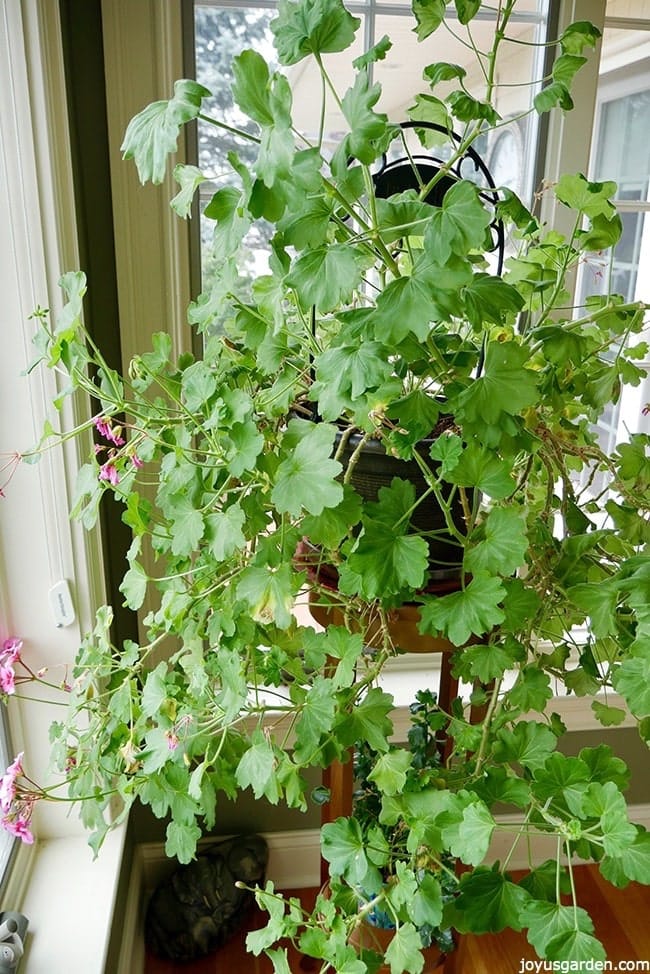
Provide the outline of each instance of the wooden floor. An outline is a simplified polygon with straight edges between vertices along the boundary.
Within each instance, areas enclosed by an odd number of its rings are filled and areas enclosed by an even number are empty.
[[[598,937],[602,942],[613,965],[621,961],[650,961],[650,887],[632,883],[624,890],[615,889],[602,880],[596,866],[581,866],[574,869],[579,902],[592,916]],[[247,931],[266,925],[266,914],[255,911],[250,914],[247,925],[215,954],[195,962],[176,964],[147,955],[144,974],[240,974],[272,974],[272,963],[264,956],[256,958],[246,954],[244,944]],[[505,931],[498,935],[469,936],[464,938],[453,974],[521,974],[523,961],[538,959],[523,934]],[[296,974],[318,969],[289,948],[290,969]],[[316,891],[294,891],[306,902]]]

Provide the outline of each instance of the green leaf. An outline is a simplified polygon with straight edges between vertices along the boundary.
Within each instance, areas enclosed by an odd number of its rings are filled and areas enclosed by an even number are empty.
[[[409,118],[415,122],[429,122],[442,126],[443,132],[433,129],[415,126],[415,130],[421,143],[426,147],[432,147],[443,143],[446,139],[444,132],[452,129],[453,125],[447,105],[440,99],[432,95],[424,94],[415,95],[414,104],[406,110]]]
[[[463,257],[476,248],[481,248],[485,242],[485,234],[491,218],[480,199],[477,187],[469,181],[459,181],[446,192],[441,207],[433,212],[425,233],[425,248],[431,257],[437,264],[444,265],[452,254]]]
[[[419,929],[425,926],[436,927],[442,922],[442,892],[440,883],[436,877],[425,871],[418,881],[418,887],[414,895],[409,900],[407,904],[408,915]]]
[[[624,848],[618,856],[607,856],[600,862],[600,872],[610,882],[619,887],[624,887],[631,881],[647,884],[650,873],[650,834],[640,827],[637,827],[637,835],[633,843]]]
[[[389,525],[376,521],[366,520],[363,532],[340,575],[340,590],[346,594],[353,594],[356,589],[367,600],[398,594],[405,587],[417,590],[423,585],[428,565],[429,551],[426,541],[418,536],[401,534]]]
[[[363,530],[350,555],[346,565],[341,567],[339,589],[347,594],[359,591],[369,599],[397,593],[406,586],[416,589],[422,587],[428,563],[428,547],[423,538],[406,534],[408,527],[408,517],[415,504],[415,487],[409,482],[394,477],[390,487],[380,487],[377,502],[366,505],[367,516],[363,521]]]
[[[360,19],[352,16],[345,8],[341,0],[301,0],[297,3],[290,0],[280,0],[278,17],[271,22],[271,26],[280,63],[286,66],[294,64],[311,54],[320,54],[344,51],[352,44],[356,32],[361,23]]]
[[[547,955],[549,959],[561,962],[574,962],[582,965],[588,962],[601,961],[606,960],[606,953],[601,942],[589,933],[575,929],[568,933],[564,933],[550,941],[547,946]]]
[[[512,462],[501,458],[498,454],[477,443],[471,442],[463,451],[459,461],[446,478],[452,483],[467,487],[476,487],[483,493],[496,500],[502,499],[512,494],[515,488],[515,482],[512,476]]]
[[[559,41],[562,51],[578,55],[587,47],[594,48],[597,41],[601,36],[600,30],[593,24],[587,21],[578,21],[569,25],[559,37]]]
[[[527,588],[522,580],[517,578],[503,580],[507,593],[504,603],[505,617],[503,628],[509,632],[516,633],[526,623],[533,619],[540,607],[540,599],[537,593],[532,588]]]
[[[525,557],[528,547],[524,514],[516,508],[509,508],[493,508],[478,532],[479,541],[476,545],[467,549],[464,558],[464,566],[468,572],[478,574],[483,572],[493,575],[511,575],[525,563]],[[474,533],[470,538],[470,545],[474,538]]]
[[[517,651],[513,652],[513,647],[496,643],[470,645],[463,648],[463,652],[455,662],[454,669],[454,674],[473,682],[473,678],[477,678],[481,683],[487,683],[503,676],[505,672],[513,667],[519,655]],[[514,650],[519,650],[516,645]]]
[[[330,864],[332,874],[343,876],[352,886],[362,886],[369,873],[374,868],[367,858],[363,836],[359,822],[354,818],[341,818],[333,822],[323,825],[321,832],[321,847],[322,855]]]
[[[266,955],[271,961],[273,965],[273,970],[274,974],[291,974],[291,970],[289,966],[287,948],[286,947],[279,949],[268,949],[265,951]]]
[[[597,700],[593,700],[591,706],[592,710],[600,724],[605,727],[618,726],[624,722],[627,716],[627,712],[623,709],[606,705]]]
[[[312,424],[311,428],[290,450],[289,454],[279,464],[271,497],[278,510],[298,516],[303,511],[317,515],[327,507],[335,508],[343,500],[343,487],[336,479],[342,472],[341,464],[331,458],[336,429],[330,424]],[[289,422],[289,431],[298,429],[295,419]]]
[[[614,782],[620,791],[625,791],[629,785],[630,777],[630,772],[624,761],[613,754],[612,749],[607,745],[601,744],[596,747],[581,749],[578,756],[589,768],[591,781],[599,781],[603,783],[610,781]]]
[[[596,782],[591,783],[585,793],[582,803],[582,812],[585,817],[599,817],[603,845],[606,855],[614,857],[619,857],[634,843],[637,836],[636,827],[628,820],[626,803],[624,798],[614,783],[610,781],[603,784]]]
[[[274,895],[273,885],[269,880],[264,891],[258,889],[255,894],[257,902],[270,916],[266,926],[258,930],[249,931],[246,936],[246,950],[257,956],[277,942],[285,933],[284,917],[285,913],[285,903],[283,897]]]
[[[181,392],[184,403],[190,412],[197,412],[206,406],[207,401],[214,395],[217,385],[216,377],[213,372],[205,362],[201,360],[195,362],[183,371],[181,382]]]
[[[301,208],[297,211],[289,210],[278,224],[278,229],[283,231],[285,242],[299,250],[316,249],[325,244],[331,223],[333,208],[331,202],[319,196],[303,199]]]
[[[385,346],[377,342],[368,340],[360,344],[352,344],[330,348],[318,357],[316,368],[316,380],[311,395],[318,399],[323,418],[328,421],[334,421],[339,417],[345,408],[353,406],[368,389],[376,389],[392,375],[392,368]]]
[[[422,634],[443,632],[455,646],[463,646],[472,635],[480,636],[505,619],[499,604],[505,596],[505,589],[498,578],[482,575],[474,577],[467,587],[461,591],[437,598],[425,598],[422,608],[419,629]]]
[[[430,205],[420,200],[415,190],[411,189],[399,194],[395,194],[387,199],[376,199],[377,220],[381,233],[382,240],[386,243],[391,243],[406,236],[422,234],[431,213]]]
[[[353,86],[345,94],[342,101],[342,110],[350,129],[344,140],[345,152],[363,163],[371,164],[378,155],[377,140],[381,140],[387,131],[388,119],[384,113],[378,114],[372,110],[381,96],[381,86],[377,83],[371,85],[368,71],[364,69],[357,74]]]
[[[594,929],[592,921],[586,911],[580,907],[566,906],[556,903],[537,901],[528,901],[521,915],[522,926],[527,927],[527,939],[540,957],[550,957],[547,952],[550,942],[559,938],[567,937],[577,929],[583,933],[592,934]]]
[[[179,164],[174,169],[173,174],[174,178],[179,184],[181,188],[178,194],[171,199],[170,206],[182,218],[190,217],[195,192],[202,183],[206,181],[206,178],[198,167]]]
[[[479,868],[473,872],[462,876],[457,905],[469,930],[474,933],[498,932],[506,928],[521,930],[523,925],[521,917],[525,906],[529,900],[529,894],[522,888],[511,882],[498,871]]]
[[[354,705],[350,713],[341,716],[335,730],[342,744],[350,746],[358,742],[367,742],[376,752],[383,753],[388,750],[388,739],[393,731],[393,724],[387,715],[394,709],[394,701],[391,695],[387,694],[375,686],[366,695],[360,703]]]
[[[166,834],[165,853],[170,859],[177,859],[180,864],[187,864],[194,859],[198,842],[201,837],[201,830],[196,823],[184,824],[173,819],[167,826]]]
[[[241,574],[236,590],[237,597],[248,603],[253,621],[265,624],[273,622],[281,628],[286,628],[291,624],[293,603],[295,598],[294,577],[288,564],[284,564],[276,568],[269,566],[248,566]]]
[[[407,772],[411,766],[413,758],[411,753],[402,749],[389,751],[384,754],[380,755],[368,776],[368,780],[374,782],[382,793],[390,796],[401,793],[407,780]]]
[[[553,753],[547,759],[542,767],[538,767],[534,773],[534,781],[531,787],[534,795],[542,804],[550,800],[557,801],[563,799],[567,806],[573,813],[577,814],[583,800],[590,778],[589,767],[581,760],[574,757],[568,757],[559,753]]]
[[[563,83],[555,81],[546,86],[534,96],[533,103],[536,111],[540,114],[550,111],[557,107],[561,107],[563,110],[568,111],[574,107],[574,102],[570,95],[568,88]]]
[[[481,6],[481,0],[454,0],[456,9],[460,23],[464,25],[468,24],[475,16],[478,12]]]
[[[241,477],[244,472],[255,468],[256,461],[264,445],[264,437],[254,420],[250,419],[245,422],[235,423],[230,430],[227,437],[224,437],[224,442],[228,443],[227,460],[227,466],[230,473],[235,477]]]
[[[431,321],[446,318],[447,312],[444,303],[445,296],[443,280],[439,284],[441,290],[435,291],[427,274],[421,277],[416,273],[410,276],[403,276],[391,281],[380,294],[377,299],[374,321],[376,326],[376,337],[387,344],[398,344],[412,333],[421,341],[425,341],[429,333]],[[455,294],[454,300],[459,300]]]
[[[163,661],[158,664],[153,671],[148,674],[142,691],[141,702],[143,715],[147,717],[153,717],[159,715],[162,705],[168,696],[168,692],[165,678],[167,674],[167,664]]]
[[[634,655],[626,659],[613,670],[612,681],[614,689],[624,697],[632,713],[640,719],[650,716],[650,643],[635,648]]]
[[[142,605],[146,596],[149,582],[149,578],[145,570],[139,562],[132,560],[129,568],[125,574],[119,588],[125,597],[124,605],[136,612]]]
[[[410,972],[410,974],[421,974],[424,966],[424,959],[421,952],[422,942],[418,932],[412,923],[407,922],[399,925],[386,950],[384,957],[385,963],[389,965],[391,974],[403,974],[403,972]]]
[[[487,348],[484,373],[469,386],[458,398],[458,418],[484,426],[485,423],[497,425],[503,413],[514,416],[538,401],[537,374],[526,367],[529,361],[529,349],[514,342],[502,342],[490,341]]]
[[[475,120],[485,120],[490,126],[495,126],[501,117],[490,103],[481,101],[472,97],[464,91],[456,90],[446,98],[452,113],[459,121],[468,122]]]
[[[355,69],[359,71],[373,63],[384,60],[392,46],[392,42],[388,35],[383,35],[381,39],[366,52],[353,60],[352,64]]]
[[[546,725],[533,721],[521,721],[511,730],[502,727],[497,733],[497,738],[493,747],[493,757],[496,763],[509,763],[520,764],[534,772],[542,767],[555,749],[557,741],[555,734]]]
[[[250,218],[243,205],[244,201],[242,192],[234,186],[227,186],[218,190],[204,209],[204,216],[217,224],[214,234],[212,248],[215,259],[220,260],[227,260],[238,248],[245,236],[250,226]]]
[[[344,485],[344,494],[342,502],[334,508],[325,508],[320,515],[304,517],[303,526],[304,535],[310,539],[314,544],[336,549],[347,534],[351,527],[360,521],[362,509],[362,500],[350,485]]]
[[[166,100],[158,101],[149,105],[132,119],[127,128],[121,148],[124,159],[134,159],[137,167],[140,180],[143,184],[149,180],[155,184],[163,183],[167,156],[176,151],[178,135],[182,126],[198,115],[203,98],[211,94],[209,90],[194,81],[188,80],[175,81],[173,98]]]
[[[196,509],[189,497],[183,496],[175,500],[170,515],[171,550],[174,555],[189,556],[197,549],[205,531],[205,524],[202,512]]]
[[[521,879],[519,884],[528,891],[533,899],[547,901],[553,905],[556,901],[558,889],[562,894],[570,894],[571,884],[566,868],[561,865],[558,871],[558,862],[554,859],[550,859],[533,869]]]
[[[256,732],[253,736],[254,743],[245,751],[238,764],[235,773],[237,783],[242,790],[248,787],[252,787],[256,800],[265,797],[273,804],[277,804],[280,796],[276,772],[276,760],[271,743],[266,740],[261,732]]]
[[[217,511],[206,516],[206,540],[215,558],[219,561],[227,560],[238,550],[242,550],[246,544],[246,539],[243,530],[245,519],[244,511],[236,504],[223,511]]]
[[[509,692],[508,697],[510,704],[523,712],[532,711],[545,712],[548,701],[553,697],[554,693],[550,685],[550,675],[532,665],[520,669],[516,682]]]
[[[440,817],[443,839],[452,855],[468,865],[478,866],[485,859],[496,823],[490,812],[478,797],[471,794],[471,802],[461,810],[453,810]]]
[[[523,298],[515,288],[498,277],[480,273],[475,275],[471,283],[463,291],[463,296],[467,317],[476,330],[480,330],[486,322],[501,324],[509,317],[515,316],[522,308],[524,303]]]
[[[473,790],[484,801],[487,806],[491,806],[497,802],[514,805],[522,808],[530,804],[530,788],[528,783],[509,772],[506,768],[497,766],[486,769],[484,776],[473,785]]]
[[[466,76],[467,72],[461,65],[447,62],[436,62],[429,65],[424,68],[423,75],[429,82],[432,88],[436,87],[441,81],[461,80]]]
[[[617,623],[615,613],[616,606],[619,595],[619,587],[616,581],[607,579],[592,583],[584,583],[568,587],[566,591],[567,598],[589,617],[592,631],[596,637],[601,638],[617,633]]]
[[[318,747],[322,737],[331,730],[334,719],[336,702],[334,697],[332,680],[321,676],[317,676],[304,701],[296,725],[296,730],[295,761],[309,763]]]
[[[250,49],[234,57],[232,61],[233,82],[232,87],[232,94],[235,101],[245,114],[261,126],[272,126],[275,121],[274,112],[271,105],[270,82],[270,73],[268,65],[260,53]]]
[[[617,188],[615,181],[595,182],[590,182],[579,172],[578,174],[565,174],[560,177],[554,188],[555,195],[560,202],[590,218],[601,215],[610,220],[615,214],[616,210],[610,199],[616,194]]]
[[[285,280],[287,286],[295,289],[304,307],[314,306],[322,313],[332,311],[342,303],[348,302],[361,280],[363,264],[357,252],[348,244],[330,244],[309,251],[297,258]]]
[[[446,0],[413,0],[412,5],[412,10],[416,20],[417,26],[416,31],[419,42],[430,36],[440,25],[443,21],[445,16]]]
[[[463,445],[460,437],[452,433],[448,433],[440,436],[434,441],[429,451],[431,458],[439,463],[439,475],[444,479],[451,480],[450,475],[457,467],[463,452]]]
[[[553,80],[562,84],[569,88],[577,71],[586,63],[587,59],[581,56],[565,53],[556,58],[552,68],[552,74]]]

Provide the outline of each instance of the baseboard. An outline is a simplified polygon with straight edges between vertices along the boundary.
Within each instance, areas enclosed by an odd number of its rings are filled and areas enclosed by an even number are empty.
[[[175,868],[175,862],[166,858],[163,843],[147,843],[136,846],[134,854],[126,906],[122,945],[117,974],[141,974],[144,970],[143,916],[147,896],[163,877]],[[309,829],[264,834],[269,846],[269,862],[267,875],[279,889],[297,889],[317,886],[320,881],[320,829]],[[555,856],[556,840],[539,835],[521,841],[508,860],[509,870],[525,869]],[[513,831],[506,827],[522,820],[518,815],[499,815],[496,824],[506,828],[497,828],[490,850],[489,861],[503,861],[512,848]],[[629,818],[650,830],[650,804],[639,804],[628,807]]]

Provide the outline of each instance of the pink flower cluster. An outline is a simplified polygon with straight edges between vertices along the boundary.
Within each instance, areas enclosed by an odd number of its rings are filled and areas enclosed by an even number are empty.
[[[120,473],[115,461],[119,459],[119,449],[127,443],[121,434],[121,427],[112,425],[110,417],[97,416],[92,420],[100,435],[113,445],[109,450],[108,459],[100,467],[98,476],[99,480],[115,486],[120,482]],[[132,451],[129,455],[132,464],[137,469],[142,467],[144,462]],[[99,454],[106,449],[106,445],[96,444],[94,453]]]
[[[23,644],[21,640],[15,637],[11,637],[4,641],[0,655],[0,693],[10,695],[15,692],[15,677],[14,664],[20,660],[20,652]]]
[[[22,764],[23,752],[21,752],[8,767],[0,780],[0,812],[2,816],[0,824],[5,830],[27,844],[33,844],[34,837],[30,827],[30,822],[34,805],[37,797],[34,793],[24,790],[16,781],[24,774]]]

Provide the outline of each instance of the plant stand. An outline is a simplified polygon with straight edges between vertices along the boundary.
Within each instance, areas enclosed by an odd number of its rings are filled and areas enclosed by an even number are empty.
[[[330,800],[322,807],[321,818],[321,826],[342,816],[350,816],[352,811],[354,780],[352,753],[348,762],[333,762],[323,773],[323,784],[330,790]],[[458,694],[458,679],[451,673],[451,652],[442,652],[438,698],[440,708],[448,712],[452,701]],[[463,974],[464,938],[458,936],[456,950],[445,958],[435,963],[435,970],[441,974]],[[452,746],[452,739],[445,735],[438,738],[438,745],[443,761],[448,757]],[[470,723],[478,723],[482,719],[484,708],[472,706],[470,713]],[[325,860],[321,858],[321,887],[329,882],[328,866]],[[423,974],[429,974],[430,968],[425,964]]]

